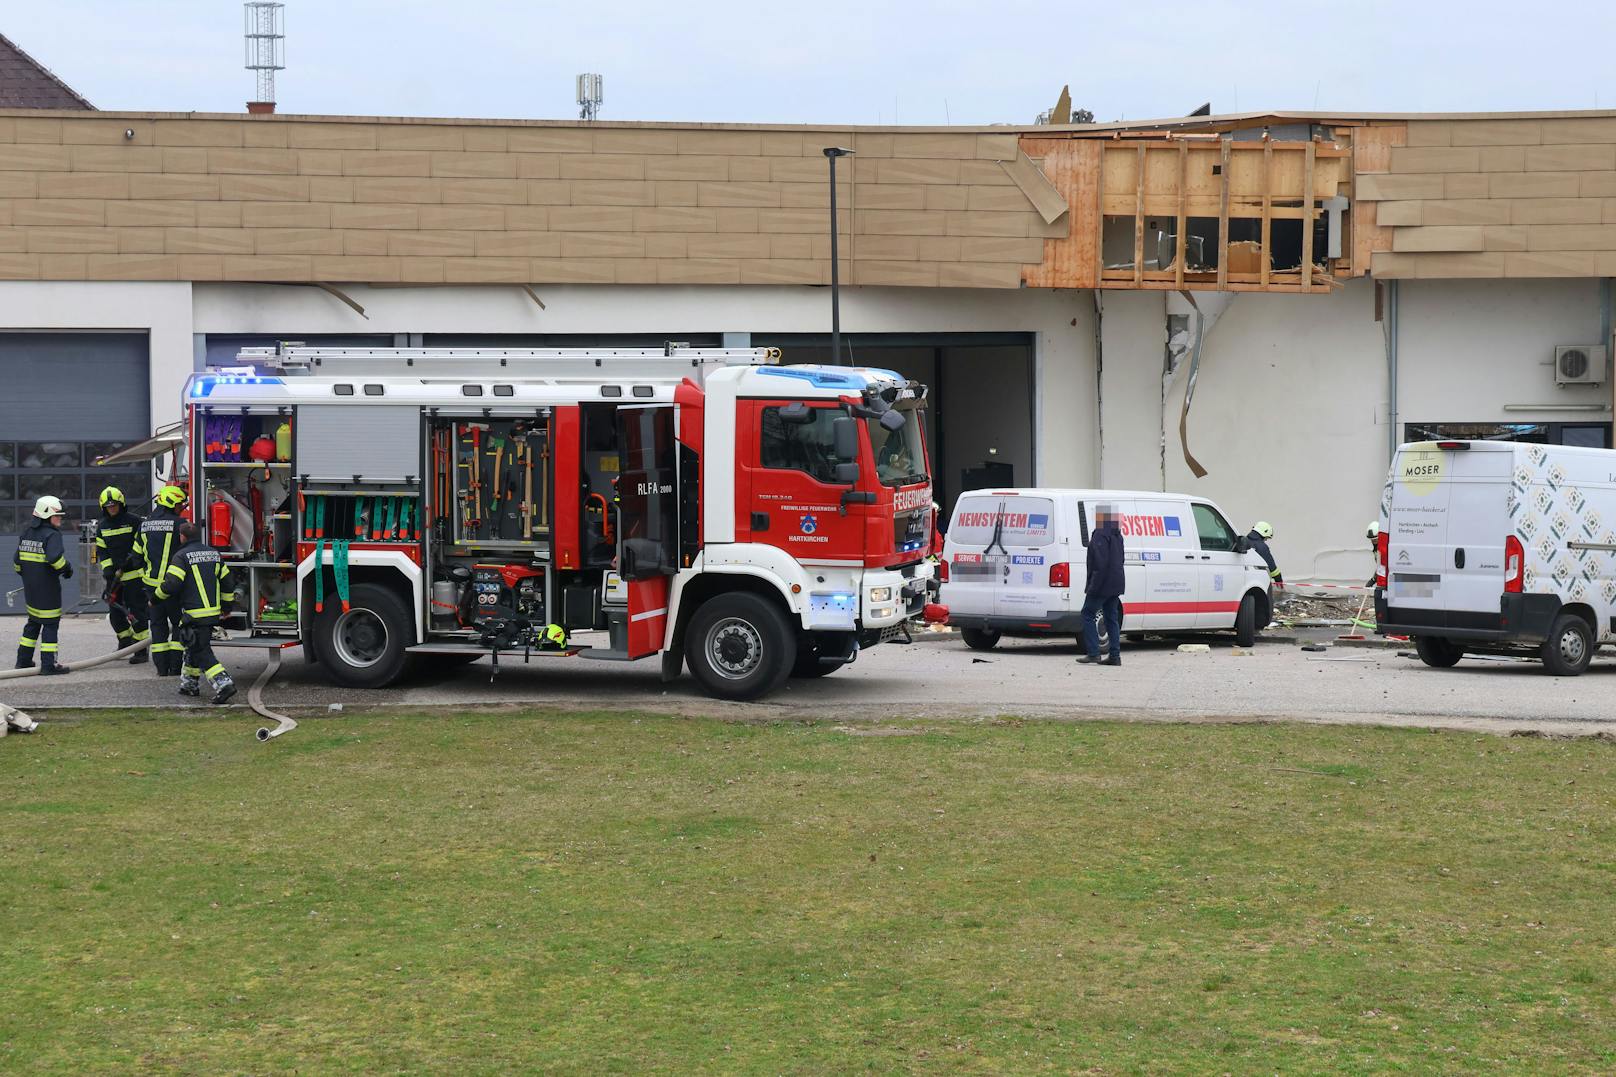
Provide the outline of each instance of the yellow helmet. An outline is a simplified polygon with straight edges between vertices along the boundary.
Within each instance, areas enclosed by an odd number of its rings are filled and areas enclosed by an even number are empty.
[[[121,505],[125,504],[125,498],[121,490],[114,486],[108,486],[101,491],[99,495],[99,505],[104,508],[109,502],[115,502]]]
[[[176,485],[168,484],[159,491],[156,497],[157,504],[166,508],[177,509],[185,504],[188,498],[184,489]]]
[[[551,623],[546,628],[544,632],[544,644],[555,649],[562,649],[566,647],[567,641],[565,630],[559,624]]]

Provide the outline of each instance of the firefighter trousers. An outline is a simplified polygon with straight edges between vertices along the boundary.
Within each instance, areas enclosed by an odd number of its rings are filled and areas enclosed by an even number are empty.
[[[215,617],[203,620],[188,620],[178,629],[184,646],[180,677],[180,691],[193,695],[199,691],[201,678],[206,678],[216,695],[228,686],[233,686],[233,680],[215,655],[211,646],[212,629],[219,622]]]
[[[116,635],[119,650],[150,636],[148,626],[147,593],[143,584],[138,579],[118,584],[109,606],[108,621]]]
[[[153,663],[159,676],[175,676],[179,674],[182,662],[183,645],[179,636],[183,607],[179,595],[160,600],[153,589],[150,595],[150,631],[152,642],[150,649]]]
[[[43,617],[30,612],[20,638],[16,668],[31,668],[34,664],[34,655],[36,648],[40,655],[40,665],[47,670],[58,665],[58,636],[60,617]]]

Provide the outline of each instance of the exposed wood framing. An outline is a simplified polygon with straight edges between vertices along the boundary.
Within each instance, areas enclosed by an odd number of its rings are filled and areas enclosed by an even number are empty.
[[[1302,285],[1304,290],[1312,288],[1314,267],[1313,256],[1314,224],[1316,213],[1316,204],[1310,195],[1304,199],[1306,212],[1303,221],[1303,234],[1301,250]],[[1311,140],[1306,143],[1303,190],[1308,193],[1313,191],[1316,160],[1316,144]]]
[[[1136,168],[1137,178],[1134,217],[1135,228],[1133,252],[1133,279],[1136,286],[1142,281],[1143,267],[1143,244],[1145,213],[1146,159],[1148,150],[1146,144],[1140,144],[1137,153],[1138,162]]]
[[[1263,141],[1262,202],[1262,215],[1260,239],[1260,284],[1265,287],[1270,284],[1270,270],[1272,261],[1271,250],[1272,199],[1271,194],[1271,180],[1273,169],[1273,147],[1271,139],[1265,137]]]
[[[1188,170],[1188,142],[1180,142],[1178,157],[1178,173],[1180,181],[1178,185],[1178,202],[1176,218],[1176,247],[1174,263],[1175,275],[1175,287],[1182,290],[1187,263],[1186,237],[1187,229],[1187,185],[1182,181]]]
[[[1217,285],[1223,291],[1228,282],[1229,210],[1232,173],[1230,140],[1221,140],[1220,195],[1218,239]]]
[[[1391,251],[1393,228],[1377,224],[1377,203],[1358,198],[1358,177],[1367,174],[1387,172],[1390,168],[1392,148],[1405,145],[1407,140],[1407,125],[1361,127],[1353,129],[1353,187],[1349,217],[1350,276],[1362,276],[1370,272],[1372,253]]]
[[[1023,149],[1043,159],[1043,170],[1069,207],[1062,235],[1045,237],[1043,263],[1023,268],[1023,283],[1030,287],[1093,287],[1098,278],[1101,234],[1097,222],[1102,145],[1096,141],[1061,139],[1023,139]]]

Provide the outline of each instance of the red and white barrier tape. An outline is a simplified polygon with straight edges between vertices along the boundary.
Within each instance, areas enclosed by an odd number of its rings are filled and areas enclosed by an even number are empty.
[[[1284,585],[1286,591],[1299,591],[1303,589],[1323,589],[1363,593],[1372,592],[1375,588],[1358,585],[1340,585],[1324,583],[1297,583]]]

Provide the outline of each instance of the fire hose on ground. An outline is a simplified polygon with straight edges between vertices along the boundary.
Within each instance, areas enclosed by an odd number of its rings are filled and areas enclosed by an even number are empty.
[[[282,735],[296,728],[298,724],[292,718],[269,709],[263,700],[263,690],[280,668],[282,648],[268,650],[266,666],[249,691],[248,699],[252,710],[264,718],[277,723],[275,728],[261,727],[256,732],[257,739],[262,742]],[[106,654],[75,662],[70,667],[75,671],[88,670],[121,658],[127,658],[150,646],[151,640],[147,638]],[[23,712],[0,701],[0,736],[4,736],[9,728],[32,732],[39,723]],[[0,670],[0,681],[19,679],[41,675],[38,666],[23,669]]]

